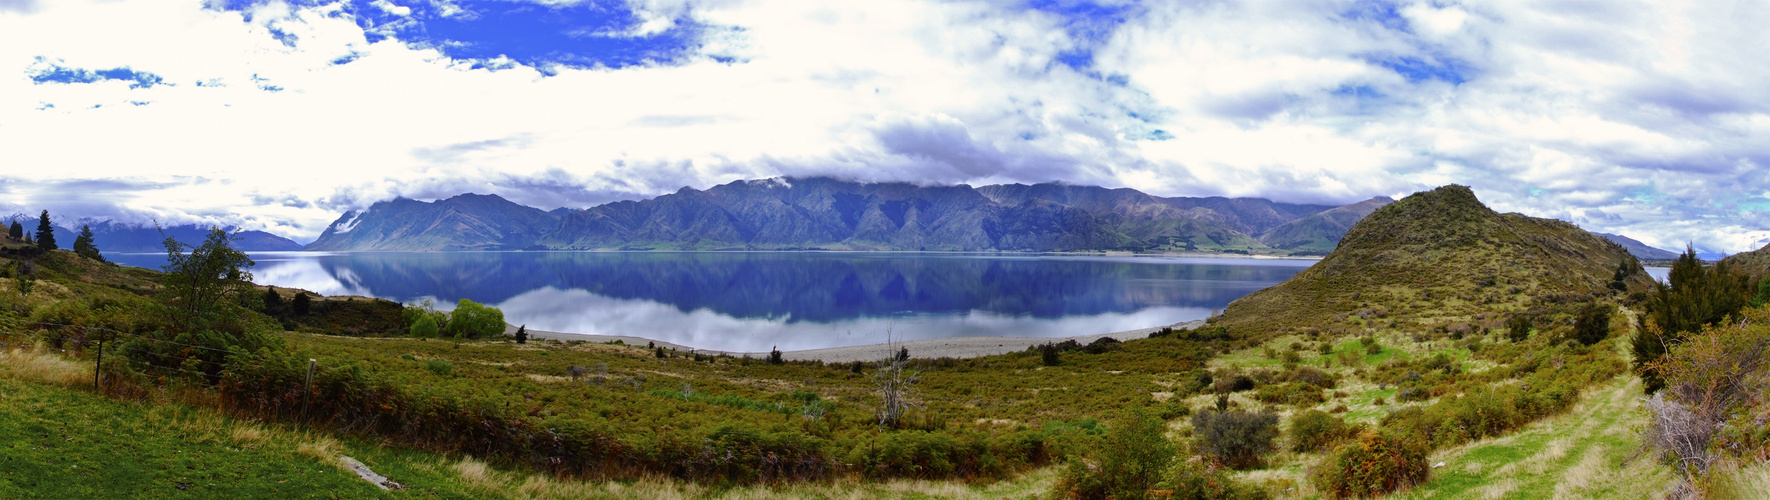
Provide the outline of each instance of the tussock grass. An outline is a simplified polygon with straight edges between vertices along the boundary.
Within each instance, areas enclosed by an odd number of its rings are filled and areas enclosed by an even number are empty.
[[[0,350],[0,374],[17,378],[63,385],[90,385],[92,381],[92,365],[74,362],[39,346]]]

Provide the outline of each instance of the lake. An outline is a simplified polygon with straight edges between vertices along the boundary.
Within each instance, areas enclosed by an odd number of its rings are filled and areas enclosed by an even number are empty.
[[[1132,330],[1204,318],[1245,294],[1282,282],[1316,261],[1213,258],[788,252],[521,252],[359,253],[255,252],[254,281],[266,285],[301,288],[328,295],[363,295],[405,302],[432,299],[445,310],[462,297],[501,308],[509,322],[548,331],[646,337],[704,349],[753,352],[880,344],[888,341],[974,336],[1060,337]],[[119,264],[156,268],[164,263],[164,254],[112,255]]]

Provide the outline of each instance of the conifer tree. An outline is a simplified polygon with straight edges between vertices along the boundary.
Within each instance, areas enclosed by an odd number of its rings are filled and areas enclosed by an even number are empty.
[[[90,229],[89,225],[83,225],[79,234],[74,242],[73,248],[76,254],[95,261],[104,262],[104,259],[100,253],[94,242],[94,237]]]
[[[12,220],[9,231],[9,236],[14,239],[23,239],[24,235],[23,226],[16,220]]]
[[[47,210],[42,210],[40,217],[39,225],[36,231],[36,243],[39,248],[46,251],[58,249],[55,241],[53,230]]]

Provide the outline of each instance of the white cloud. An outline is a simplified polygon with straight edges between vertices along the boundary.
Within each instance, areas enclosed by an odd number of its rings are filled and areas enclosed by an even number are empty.
[[[1134,187],[1163,195],[1264,196],[1292,201],[1347,202],[1454,182],[1474,185],[1496,207],[1540,215],[1565,214],[1594,229],[1620,232],[1661,247],[1684,241],[1736,250],[1766,237],[1760,194],[1770,185],[1761,172],[1770,155],[1770,71],[1753,48],[1770,46],[1770,8],[1752,4],[1613,2],[1600,11],[1534,2],[1409,3],[1388,14],[1357,11],[1367,4],[1292,0],[1138,4],[1102,41],[1075,39],[1059,16],[992,3],[895,0],[852,2],[633,0],[640,24],[622,36],[657,35],[691,23],[718,26],[682,64],[541,73],[505,60],[510,69],[487,71],[388,39],[374,43],[334,5],[309,10],[274,1],[243,14],[141,0],[67,0],[0,11],[0,74],[18,75],[40,55],[87,70],[126,67],[163,76],[172,85],[130,90],[124,82],[34,85],[26,76],[0,77],[0,177],[28,181],[125,178],[177,186],[145,189],[127,201],[138,212],[228,219],[310,238],[345,209],[381,199],[457,188],[529,190],[535,203],[583,203],[783,174],[836,174],[863,179],[929,182],[1072,182]],[[0,204],[53,207],[56,200],[8,190]],[[1058,59],[1079,50],[1092,51],[1093,65],[1076,71]],[[377,0],[377,9],[410,16],[399,0]],[[305,208],[250,200],[289,198],[307,201]],[[580,183],[587,194],[571,194],[561,183]],[[272,30],[299,40],[291,49]]]

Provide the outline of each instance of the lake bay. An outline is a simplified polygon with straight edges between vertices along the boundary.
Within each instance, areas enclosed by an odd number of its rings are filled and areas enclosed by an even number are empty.
[[[301,288],[328,295],[364,295],[407,303],[432,298],[442,310],[465,298],[501,308],[508,322],[546,331],[639,336],[705,349],[736,351],[798,350],[968,336],[1060,337],[1139,329],[1204,318],[1245,294],[1282,282],[1316,261],[1214,258],[790,252],[555,252],[345,253],[255,252],[254,282],[267,285]],[[123,265],[159,268],[164,255],[128,254],[111,257]]]

